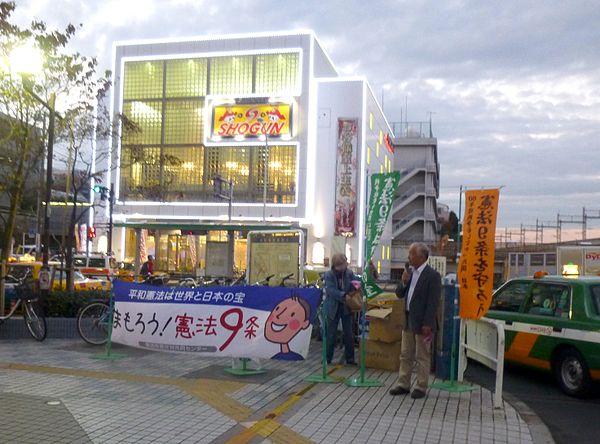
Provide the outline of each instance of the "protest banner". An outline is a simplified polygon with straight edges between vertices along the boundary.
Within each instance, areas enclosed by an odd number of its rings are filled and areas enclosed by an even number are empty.
[[[366,248],[365,263],[369,264],[379,243],[389,217],[395,198],[395,194],[401,177],[400,172],[394,172],[390,173],[380,173],[371,175],[371,184],[366,227]],[[382,292],[373,279],[365,266],[362,278],[363,288],[368,299],[376,296]]]
[[[113,285],[115,303],[112,338],[113,342],[151,350],[194,353],[202,356],[225,357],[267,358],[285,360],[304,360],[307,355],[313,326],[322,290],[311,288],[297,288],[250,286],[190,288],[171,288],[124,282],[116,280]]]
[[[499,189],[482,189],[465,191],[465,198],[466,202],[461,253],[459,262],[458,279],[460,286],[460,319],[479,319],[486,313],[490,306],[493,289],[494,258],[495,252],[495,235],[496,219],[499,197]]]

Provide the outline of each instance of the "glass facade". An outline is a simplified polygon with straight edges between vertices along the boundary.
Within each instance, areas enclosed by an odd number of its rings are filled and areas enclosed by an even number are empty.
[[[214,201],[212,179],[217,174],[234,182],[234,202],[259,203],[263,201],[265,166],[267,170],[267,202],[272,203],[295,203],[297,176],[297,146],[282,144],[270,146],[268,150],[263,146],[230,146],[208,147],[203,146],[205,123],[205,98],[207,94],[221,94],[236,97],[250,94],[289,95],[298,91],[300,79],[299,53],[283,53],[168,60],[125,62],[123,76],[123,114],[129,124],[123,125],[120,164],[120,199],[143,201]]]
[[[234,183],[234,202],[262,203],[265,184],[265,165],[267,169],[267,203],[291,204],[295,203],[297,166],[297,147],[293,145],[269,146],[267,159],[265,146],[230,146],[208,147],[201,146],[153,147],[123,146],[121,154],[121,190],[126,200],[171,201],[214,201],[212,179],[216,174]]]

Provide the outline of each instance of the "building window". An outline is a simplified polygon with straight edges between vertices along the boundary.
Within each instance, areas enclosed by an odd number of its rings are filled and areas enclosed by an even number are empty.
[[[208,59],[177,59],[166,61],[166,97],[202,97],[206,95],[207,91],[207,73]]]
[[[161,184],[161,158],[160,147],[147,147],[133,146],[131,147],[123,147],[121,154],[120,165],[121,165],[120,174],[121,194],[125,199],[132,200],[142,199],[149,200],[161,200],[162,187]]]
[[[544,264],[544,254],[542,253],[537,253],[535,254],[531,254],[530,257],[530,265],[533,266],[543,266]]]
[[[163,196],[165,200],[180,201],[187,201],[194,200],[204,193],[205,186],[204,167],[204,152],[205,148],[202,146],[194,146],[190,147],[167,147],[163,148]]]
[[[268,164],[267,199],[269,203],[292,204],[296,202],[297,170],[297,147],[293,145],[270,146],[268,153],[263,146],[226,146],[205,148],[202,144],[206,122],[204,97],[209,94],[238,96],[255,93],[267,96],[296,93],[300,84],[300,57],[297,53],[240,56],[125,62],[123,72],[123,93],[122,112],[126,120],[122,127],[120,163],[120,198],[131,201],[186,201],[207,202],[214,201],[211,177],[217,174],[234,181],[234,202],[261,203],[263,199],[265,165]]]
[[[227,180],[232,180],[234,188],[234,200],[248,201],[248,193],[250,169],[250,147],[207,147],[207,160],[206,165],[208,178],[211,179],[217,174]]]
[[[163,81],[164,61],[142,61],[140,62],[126,62],[124,66],[124,89],[123,100],[134,99],[140,99],[161,98],[163,95]]]
[[[210,93],[215,94],[239,95],[253,93],[253,56],[236,56],[234,57],[218,57],[211,59],[210,80]]]
[[[203,139],[204,119],[204,100],[179,100],[177,101],[168,101],[165,103],[164,130],[164,144],[197,144],[201,143]]]
[[[137,100],[123,103],[123,114],[131,124],[123,127],[123,144],[140,144],[155,145],[161,143],[162,109],[162,101],[146,101]]]
[[[280,93],[285,93],[292,94],[297,90],[299,78],[299,53],[290,53],[286,54],[256,55],[256,69],[255,92],[263,94]]]
[[[268,169],[267,180],[267,203],[292,204],[296,203],[296,186],[297,180],[296,145],[269,146],[269,159],[265,159],[266,150],[265,146],[236,146],[226,147],[181,146],[149,147],[136,146],[123,146],[121,158],[121,195],[124,200],[174,201],[214,201],[212,179],[216,174],[234,183],[234,202],[261,203],[264,198],[264,171],[266,161]]]
[[[267,188],[267,201],[270,203],[291,204],[295,203],[295,197],[297,180],[296,173],[296,146],[269,146]],[[262,201],[262,194],[264,191],[264,185],[265,147],[260,147],[256,152],[255,158],[257,167],[255,177],[255,193],[261,196],[258,201]]]

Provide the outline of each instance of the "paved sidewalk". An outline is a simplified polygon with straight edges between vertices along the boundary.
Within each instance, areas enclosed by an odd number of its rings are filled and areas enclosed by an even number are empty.
[[[304,362],[261,361],[267,373],[247,378],[230,376],[222,370],[232,364],[230,359],[201,358],[183,354],[167,354],[115,346],[114,351],[128,353],[128,358],[112,361],[92,359],[92,355],[104,349],[85,345],[79,340],[48,340],[40,344],[29,340],[0,341],[0,442],[31,443],[49,442],[66,443],[114,443],[155,442],[165,443],[254,442],[292,443],[317,442],[344,443],[386,442],[441,443],[534,443],[529,426],[513,407],[506,402],[502,409],[493,409],[491,392],[482,388],[460,394],[430,390],[426,399],[414,400],[408,396],[392,397],[387,393],[395,380],[395,374],[368,369],[367,376],[385,383],[382,388],[352,388],[342,384],[317,384],[304,382],[303,378],[320,370],[320,343],[312,344],[309,359]],[[358,374],[358,368],[337,366],[331,369],[332,376],[342,378]],[[549,434],[543,435],[537,442],[549,442]]]

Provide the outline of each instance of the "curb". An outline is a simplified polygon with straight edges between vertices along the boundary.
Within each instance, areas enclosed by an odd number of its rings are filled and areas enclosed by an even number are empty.
[[[509,393],[502,393],[504,400],[514,407],[518,413],[528,425],[531,435],[534,444],[555,444],[555,442],[550,431],[546,425],[536,413],[526,404],[515,396]]]
[[[47,338],[58,339],[73,339],[79,337],[77,330],[76,318],[50,318],[46,317],[47,331]],[[32,339],[26,327],[22,316],[18,315],[5,321],[0,327],[0,340]]]

